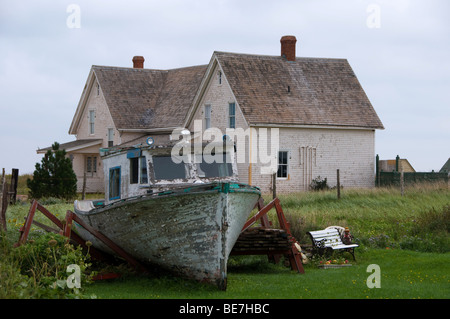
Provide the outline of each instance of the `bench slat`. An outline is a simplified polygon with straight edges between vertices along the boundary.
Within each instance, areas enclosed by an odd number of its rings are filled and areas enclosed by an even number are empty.
[[[358,245],[356,244],[346,245],[343,243],[339,233],[337,229],[327,229],[323,230],[313,231],[309,232],[314,241],[319,245],[322,241],[325,248],[326,247],[330,247],[334,249],[338,249],[351,248],[358,247]]]
[[[334,235],[339,235],[339,233],[337,229],[325,229],[327,230],[310,231],[309,233],[314,236]]]
[[[347,245],[343,244],[342,245],[331,247],[334,249],[339,249],[354,248],[360,246],[356,244]]]

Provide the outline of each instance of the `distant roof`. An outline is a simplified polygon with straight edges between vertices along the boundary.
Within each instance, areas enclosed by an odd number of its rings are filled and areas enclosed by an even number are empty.
[[[231,53],[214,52],[247,121],[252,124],[283,124],[360,127],[378,129],[384,129],[383,125],[371,104],[352,69],[346,59],[307,58],[297,57],[295,62],[288,61],[280,56],[267,56]]]
[[[450,157],[440,170],[439,172],[442,173],[450,173]]]
[[[182,125],[185,117],[197,91],[207,67],[203,65],[169,70],[159,70],[98,66],[91,66],[99,83],[105,98],[115,125],[117,129],[122,130],[130,129],[135,130],[175,127]]]
[[[104,141],[101,139],[79,139],[81,140],[77,140],[65,143],[60,144],[59,147],[60,150],[66,150],[67,152],[72,151],[83,148],[97,145],[102,143]],[[52,150],[52,146],[36,150],[38,154],[45,154],[48,150]]]

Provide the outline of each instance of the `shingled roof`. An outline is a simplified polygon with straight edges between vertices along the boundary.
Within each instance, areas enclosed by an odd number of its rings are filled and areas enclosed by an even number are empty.
[[[343,59],[309,58],[298,57],[293,61],[288,61],[280,56],[268,56],[215,52],[218,61],[245,117],[250,124],[269,124],[339,126],[384,129],[383,125],[378,117],[347,60]]]
[[[101,66],[91,66],[101,88],[116,128],[120,130],[146,130],[150,129],[176,127],[182,125],[186,114],[191,105],[207,66],[203,65],[169,70],[156,70],[136,68],[128,68]]]
[[[267,56],[221,52],[215,51],[211,63],[218,62],[249,125],[295,125],[384,129],[383,125],[366,95],[351,67],[346,59],[311,58],[295,57],[295,53],[289,60],[284,56]],[[92,66],[92,72],[99,83],[115,125],[118,130],[145,131],[155,129],[169,129],[183,125],[198,93],[203,80],[207,79],[206,72],[212,68],[210,64],[169,70],[158,70],[139,68],[129,68],[102,66]]]

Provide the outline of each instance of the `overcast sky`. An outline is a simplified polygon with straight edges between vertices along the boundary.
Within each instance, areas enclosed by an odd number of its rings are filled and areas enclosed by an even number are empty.
[[[12,168],[19,168],[21,173],[32,173],[36,162],[40,162],[42,156],[36,154],[36,149],[49,146],[55,141],[62,143],[76,139],[68,131],[90,69],[91,65],[132,66],[132,56],[144,55],[146,68],[167,69],[204,64],[208,64],[214,51],[275,55],[280,55],[280,38],[284,35],[295,35],[297,39],[297,56],[312,57],[347,58],[385,127],[382,131],[376,130],[376,151],[382,159],[407,158],[417,171],[438,171],[450,156],[450,0],[438,0],[313,0],[250,0],[120,1],[102,0],[76,1],[0,0],[0,167],[10,173]]]

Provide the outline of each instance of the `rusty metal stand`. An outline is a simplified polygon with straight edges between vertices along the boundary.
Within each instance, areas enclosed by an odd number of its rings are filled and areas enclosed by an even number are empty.
[[[284,215],[279,198],[275,198],[268,204],[264,206],[262,198],[257,204],[259,210],[257,214],[256,214],[247,221],[241,232],[242,234],[259,220],[261,220],[261,226],[264,228],[269,228],[273,225],[269,220],[267,214],[272,208],[275,208],[280,227],[280,228],[286,232],[291,248],[281,253],[288,257],[292,271],[295,270],[299,273],[304,274],[304,269],[301,260],[301,252],[299,252],[295,245],[296,241],[290,231],[290,226]],[[268,255],[269,259],[276,263],[280,260],[281,256],[280,252],[267,251],[263,253]],[[254,251],[249,250],[247,253],[241,252],[238,254],[254,254]]]
[[[85,241],[73,231],[72,233],[72,227],[73,221],[77,223],[105,244],[121,257],[125,259],[132,266],[139,271],[146,272],[146,268],[124,250],[113,242],[106,236],[85,223],[76,215],[72,211],[68,210],[64,222],[61,221],[43,206],[35,200],[33,200],[24,224],[20,229],[20,234],[18,242],[13,246],[17,247],[25,243],[27,240],[32,223],[48,231],[58,233],[86,248],[87,248]],[[36,210],[40,211],[58,227],[58,230],[34,221]],[[94,258],[103,259],[107,259],[106,255],[100,251],[90,246],[89,250]]]

